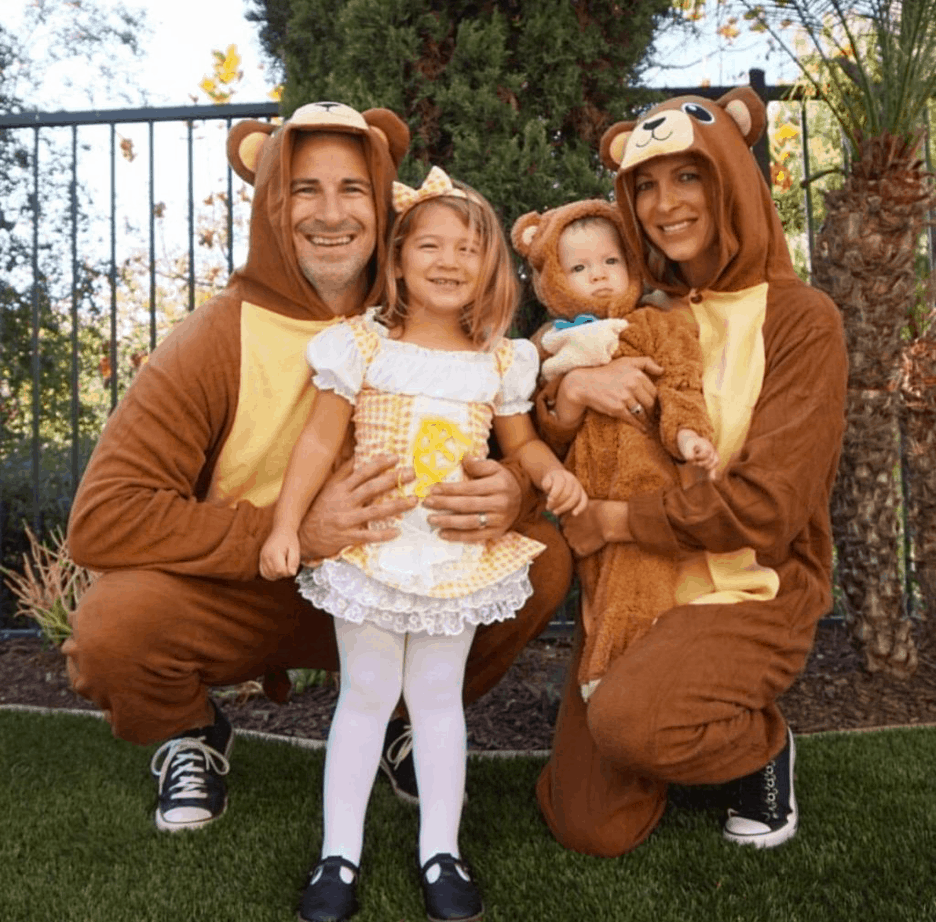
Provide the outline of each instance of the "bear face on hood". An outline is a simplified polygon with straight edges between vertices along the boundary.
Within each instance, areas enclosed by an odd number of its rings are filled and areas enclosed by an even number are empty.
[[[644,277],[649,284],[672,294],[685,294],[689,288],[675,266],[648,242],[635,213],[635,179],[638,168],[649,160],[668,155],[692,155],[706,164],[706,192],[717,231],[717,257],[712,275],[701,287],[719,291],[738,291],[766,281],[795,276],[781,224],[769,189],[750,149],[765,131],[767,116],[765,104],[750,86],[734,89],[715,101],[696,96],[676,97],[658,105],[637,121],[621,122],[611,126],[601,138],[601,157],[605,165],[615,172],[615,197],[624,218],[625,244],[641,255]]]
[[[516,219],[511,232],[511,242],[517,253],[527,261],[531,269],[534,292],[551,317],[572,320],[585,311],[600,319],[622,318],[635,309],[642,291],[639,262],[626,244],[625,227],[619,211],[612,203],[599,199],[573,202],[542,213],[530,212]],[[607,299],[593,299],[586,302],[572,290],[559,259],[559,240],[563,232],[575,222],[591,218],[605,219],[614,227],[619,236],[629,278],[629,285],[625,292]]]
[[[542,213],[530,212],[517,219],[511,231],[511,241],[517,253],[526,259],[531,269],[534,291],[550,316],[550,321],[532,337],[543,361],[541,372],[545,381],[552,381],[574,368],[606,364],[617,352],[620,335],[628,325],[626,318],[638,305],[642,291],[639,263],[625,242],[623,221],[618,209],[610,202],[598,199],[574,202]],[[578,221],[605,220],[618,236],[628,281],[625,291],[606,297],[586,298],[572,288],[559,256],[559,241],[564,231]]]
[[[385,263],[387,231],[391,222],[391,189],[400,163],[410,144],[409,128],[397,115],[386,109],[371,109],[361,113],[346,105],[333,102],[314,102],[301,107],[281,126],[249,119],[233,126],[227,140],[227,156],[232,169],[255,189],[251,213],[249,250],[246,264],[234,272],[232,284],[242,287],[243,298],[263,304],[267,308],[296,318],[326,320],[333,315],[300,269],[293,244],[290,194],[292,157],[298,134],[312,132],[348,134],[360,138],[372,185],[377,222],[377,244],[368,268],[368,293],[361,307],[379,303],[383,293],[383,279],[379,270]]]

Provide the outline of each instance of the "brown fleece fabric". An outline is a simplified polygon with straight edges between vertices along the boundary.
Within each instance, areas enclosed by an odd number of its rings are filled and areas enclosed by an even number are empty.
[[[633,209],[633,171],[642,160],[670,153],[692,152],[710,167],[709,198],[718,230],[719,263],[707,285],[692,294],[702,298],[768,284],[763,336],[766,363],[763,383],[743,446],[718,481],[666,486],[639,495],[629,501],[629,523],[637,548],[673,556],[754,548],[759,563],[776,571],[780,585],[774,600],[680,606],[665,612],[648,632],[614,660],[587,706],[582,700],[574,677],[566,686],[550,759],[537,784],[538,803],[554,836],[567,847],[591,854],[620,855],[644,841],[663,813],[667,784],[717,784],[762,768],[784,745],[785,725],[774,701],[790,685],[805,662],[817,620],[830,611],[832,559],[828,505],[843,434],[847,365],[840,315],[830,300],[796,278],[770,193],[748,148],[764,128],[767,109],[751,88],[741,88],[714,102],[698,97],[676,98],[656,107],[639,121],[611,126],[601,144],[606,165],[617,169],[616,192],[630,249],[641,254],[645,282],[679,298],[689,293],[676,268],[650,250]],[[568,441],[572,435],[553,426],[553,437]],[[543,428],[551,422],[538,413]]]
[[[702,357],[691,316],[681,309],[668,312],[638,305],[642,290],[639,261],[624,242],[624,224],[618,208],[604,200],[584,200],[541,213],[531,212],[516,219],[511,235],[513,246],[531,265],[534,290],[552,318],[571,319],[586,312],[598,318],[627,319],[628,327],[619,334],[617,351],[612,356],[650,356],[665,370],[657,380],[659,414],[647,435],[629,424],[588,409],[566,455],[565,466],[577,476],[591,499],[626,500],[635,495],[674,485],[679,481],[674,459],[679,457],[676,439],[679,429],[688,428],[711,440],[712,428],[702,394]],[[602,677],[613,659],[647,631],[657,617],[673,605],[679,565],[673,557],[628,544],[610,544],[577,564],[585,638],[577,678],[581,686]],[[630,279],[627,291],[612,298],[586,300],[573,291],[559,261],[559,239],[567,227],[584,218],[606,219],[618,232]],[[554,394],[559,383],[556,379],[539,397],[542,412],[546,412],[545,401]],[[565,453],[567,441],[554,447]]]
[[[228,146],[232,167],[255,186],[248,258],[223,291],[178,325],[155,351],[108,422],[77,492],[69,523],[68,544],[76,562],[105,573],[83,600],[73,619],[73,635],[64,646],[74,688],[106,711],[117,736],[143,745],[205,723],[208,687],[264,676],[267,690],[281,700],[288,690],[287,667],[338,668],[332,620],[299,598],[292,580],[271,584],[258,578],[259,551],[271,525],[273,506],[261,508],[245,501],[228,504],[207,499],[212,476],[237,412],[242,357],[241,324],[245,301],[261,311],[300,320],[327,320],[331,313],[297,267],[290,224],[290,168],[294,137],[301,131],[346,131],[361,137],[372,180],[378,217],[378,247],[370,268],[371,287],[361,309],[380,301],[392,182],[409,142],[409,130],[394,114],[380,108],[360,114],[330,103],[302,107],[280,129],[257,121],[234,126]],[[496,682],[525,643],[541,631],[566,593],[572,569],[568,550],[557,531],[535,513],[528,479],[520,482],[526,489],[524,519],[514,527],[548,545],[530,569],[535,592],[515,621],[478,629],[466,679],[466,695],[478,695]]]

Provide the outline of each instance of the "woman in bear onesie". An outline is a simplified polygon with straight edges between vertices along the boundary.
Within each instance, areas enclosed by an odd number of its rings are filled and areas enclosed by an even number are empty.
[[[649,491],[625,501],[593,501],[581,515],[563,518],[564,535],[579,557],[618,541],[680,559],[677,603],[612,662],[586,704],[578,690],[578,643],[559,713],[552,754],[536,786],[540,807],[553,834],[566,848],[612,857],[643,843],[662,817],[668,785],[731,783],[723,832],[731,841],[769,848],[790,838],[798,827],[793,782],[794,742],[775,701],[803,669],[818,619],[830,611],[832,558],[828,506],[844,429],[846,358],[840,314],[829,299],[797,278],[768,188],[748,148],[764,131],[767,109],[751,88],[739,88],[715,102],[694,96],[670,99],[636,122],[614,124],[602,138],[602,159],[616,173],[615,190],[629,248],[640,254],[644,281],[674,298],[687,298],[697,324],[704,359],[703,388],[721,462],[718,477]],[[601,411],[610,401],[607,367],[572,371],[562,380],[569,399]],[[613,387],[621,412],[645,399],[646,382]],[[575,436],[540,409],[539,428],[555,447]]]

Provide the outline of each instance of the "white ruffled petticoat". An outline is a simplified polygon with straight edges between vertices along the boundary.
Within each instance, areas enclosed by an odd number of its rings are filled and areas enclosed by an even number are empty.
[[[369,577],[357,567],[341,560],[325,560],[320,566],[301,570],[298,580],[300,594],[321,610],[357,624],[371,622],[384,629],[399,633],[420,632],[453,636],[461,633],[465,624],[484,625],[513,618],[533,592],[528,576],[529,564],[497,583],[461,597],[448,599],[424,597],[396,589]]]

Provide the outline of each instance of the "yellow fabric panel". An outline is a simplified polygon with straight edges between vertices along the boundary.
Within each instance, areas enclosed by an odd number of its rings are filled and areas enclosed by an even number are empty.
[[[699,327],[699,338],[704,360],[703,386],[706,405],[713,424],[720,461],[719,473],[723,472],[731,460],[742,448],[749,429],[753,411],[763,383],[765,360],[763,333],[768,285],[764,283],[738,292],[707,292],[699,303],[689,303]],[[750,600],[769,600],[775,597],[779,588],[779,578],[774,570],[758,564],[753,549],[743,548],[734,552],[718,554],[704,553],[687,560],[681,565],[676,598],[678,604],[722,604]]]
[[[210,499],[230,504],[246,499],[260,508],[274,503],[278,497],[289,455],[311,408],[315,392],[311,384],[311,371],[305,359],[306,345],[311,337],[342,318],[325,321],[299,320],[277,314],[244,301],[241,308],[241,350],[240,383],[235,420],[215,467],[209,494]]]

